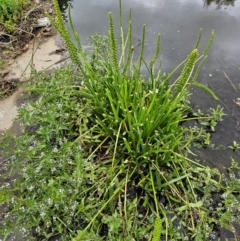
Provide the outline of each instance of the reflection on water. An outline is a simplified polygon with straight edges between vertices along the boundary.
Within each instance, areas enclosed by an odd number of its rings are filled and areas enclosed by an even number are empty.
[[[219,8],[222,4],[223,5],[229,6],[228,5],[234,6],[234,4],[235,0],[202,0],[204,1],[204,5],[207,6],[211,5],[213,3],[217,5]]]
[[[66,22],[68,17],[67,18],[67,14],[68,10],[67,11],[69,4],[72,9],[73,5],[72,4],[73,0],[58,0],[58,3],[64,19]]]
[[[58,0],[59,5],[62,12],[65,12],[68,7],[68,5],[69,3],[72,7],[72,4],[73,0]]]

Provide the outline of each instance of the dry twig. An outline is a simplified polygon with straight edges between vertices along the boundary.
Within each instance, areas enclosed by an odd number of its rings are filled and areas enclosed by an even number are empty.
[[[225,76],[228,80],[235,91],[237,92],[237,88],[236,87],[232,82],[225,72],[223,70],[223,72]]]

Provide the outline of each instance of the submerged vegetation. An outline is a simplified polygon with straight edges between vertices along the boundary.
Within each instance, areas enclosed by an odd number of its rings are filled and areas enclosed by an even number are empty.
[[[211,168],[194,158],[191,148],[195,142],[207,147],[210,143],[210,134],[224,115],[220,107],[206,111],[193,109],[190,102],[190,87],[196,86],[208,92],[213,98],[218,99],[212,90],[197,81],[198,74],[205,60],[214,36],[214,31],[201,54],[198,48],[201,37],[201,31],[195,46],[186,59],[174,70],[168,74],[164,74],[156,67],[160,50],[161,35],[157,36],[155,53],[149,64],[144,61],[145,25],[143,26],[139,57],[133,62],[134,51],[132,39],[132,22],[130,10],[128,30],[124,37],[120,0],[120,45],[117,44],[112,14],[108,13],[109,23],[109,36],[105,37],[97,35],[91,36],[93,52],[87,53],[82,48],[79,36],[75,31],[69,14],[70,22],[75,40],[75,45],[66,29],[57,1],[54,0],[57,20],[52,22],[64,38],[74,65],[54,71],[51,75],[36,75],[26,90],[34,97],[34,101],[19,109],[19,119],[22,123],[20,137],[4,137],[6,146],[11,142],[15,144],[10,150],[10,176],[18,177],[10,186],[6,184],[0,191],[0,202],[9,208],[2,218],[4,225],[0,232],[5,239],[19,230],[27,240],[48,240],[52,237],[57,237],[62,240],[120,240],[154,241],[163,240],[219,240],[222,228],[229,229],[237,240],[235,228],[240,212],[240,196],[239,167],[232,158],[232,165],[223,173]],[[144,79],[141,72],[142,67],[146,68],[149,74],[149,79]],[[177,79],[173,77],[180,68],[183,68]]]

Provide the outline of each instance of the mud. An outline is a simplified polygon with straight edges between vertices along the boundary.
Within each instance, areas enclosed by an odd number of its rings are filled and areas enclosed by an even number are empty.
[[[3,70],[7,73],[3,80],[10,82],[14,79],[19,79],[20,82],[24,82],[28,80],[31,76],[31,71],[33,67],[36,71],[41,71],[51,66],[51,68],[60,66],[60,63],[55,65],[62,57],[62,51],[57,50],[62,49],[60,46],[60,38],[57,34],[56,36],[48,38],[37,38],[29,43],[29,50],[17,58],[11,66],[10,66],[5,70]],[[18,90],[8,97],[0,101],[0,132],[10,128],[12,125],[14,120],[17,116],[17,108],[19,104],[19,99],[23,93],[23,90]]]
[[[17,91],[12,95],[0,102],[0,130],[2,131],[6,129],[9,129],[12,125],[13,121],[17,115],[17,110],[16,101],[20,93],[20,91]]]

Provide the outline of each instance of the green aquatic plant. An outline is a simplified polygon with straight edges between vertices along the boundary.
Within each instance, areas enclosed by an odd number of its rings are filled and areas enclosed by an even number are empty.
[[[218,171],[202,165],[197,161],[192,160],[187,157],[187,153],[194,130],[190,129],[186,138],[189,142],[184,145],[179,153],[168,157],[173,160],[159,167],[157,160],[153,158],[142,161],[142,167],[138,168],[126,151],[123,158],[121,154],[120,137],[113,141],[102,138],[102,134],[98,132],[93,121],[95,117],[91,110],[91,103],[77,94],[80,88],[86,88],[81,85],[82,77],[81,73],[76,73],[72,66],[53,71],[52,76],[38,75],[28,86],[27,90],[32,93],[35,100],[20,108],[19,113],[19,119],[22,123],[21,128],[21,135],[6,138],[1,142],[5,145],[11,144],[10,166],[12,171],[6,176],[7,180],[14,174],[18,175],[12,186],[7,183],[0,188],[0,193],[7,193],[2,204],[8,206],[6,214],[2,213],[4,222],[0,230],[1,237],[7,236],[19,227],[20,232],[25,240],[38,239],[48,239],[60,235],[62,240],[127,240],[136,239],[157,240],[160,235],[163,240],[182,240],[186,239],[205,240],[212,240],[217,234],[216,224],[232,230],[231,221],[237,221],[239,213],[238,177],[235,172],[239,168],[235,163],[228,171],[229,179]],[[219,199],[215,198],[215,193],[219,193]],[[100,37],[93,37],[94,43]],[[118,136],[121,129],[119,125]],[[220,210],[218,203],[222,205]]]
[[[234,143],[230,146],[228,147],[234,151],[238,150],[239,148],[240,150],[240,144],[235,141],[232,142]]]
[[[208,127],[213,130],[222,117],[223,113],[221,108],[212,109],[208,112],[193,110],[189,101],[190,87],[198,83],[197,78],[213,38],[213,32],[202,54],[197,50],[201,37],[201,30],[196,44],[187,58],[169,74],[164,74],[156,67],[160,53],[161,38],[159,33],[156,42],[156,49],[149,64],[144,60],[145,26],[143,26],[139,54],[134,63],[135,47],[132,40],[132,22],[130,10],[128,31],[123,30],[121,0],[119,4],[120,43],[118,46],[112,14],[108,13],[109,25],[109,35],[104,37],[97,35],[91,37],[92,52],[87,52],[82,48],[80,38],[76,32],[70,14],[69,18],[74,40],[71,39],[62,18],[58,3],[54,0],[57,18],[53,23],[59,31],[64,39],[74,66],[69,66],[55,71],[51,76],[37,74],[27,89],[37,100],[19,109],[19,119],[23,122],[21,136],[10,139],[15,146],[14,153],[11,157],[11,165],[20,177],[10,189],[13,196],[8,203],[10,212],[5,215],[5,226],[3,230],[3,237],[8,235],[16,225],[23,225],[27,232],[27,239],[33,238],[47,240],[58,235],[64,240],[117,240],[121,241],[140,240],[214,240],[218,225],[231,229],[239,214],[239,202],[237,177],[228,180],[217,170],[212,169],[189,157],[192,143],[201,142],[205,145],[209,145],[211,136],[208,131]],[[214,193],[221,193],[221,210],[215,204]],[[144,79],[141,70],[144,66],[149,74],[148,79]],[[181,67],[182,71],[177,79],[172,78]],[[192,127],[184,124],[189,122],[196,124]],[[237,169],[236,165],[230,170],[231,174]],[[234,205],[228,210],[232,199]]]

